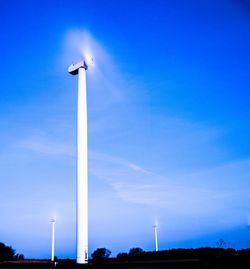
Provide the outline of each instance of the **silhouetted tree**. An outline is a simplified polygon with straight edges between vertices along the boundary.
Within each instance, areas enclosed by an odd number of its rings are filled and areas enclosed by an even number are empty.
[[[10,261],[14,260],[15,252],[12,248],[13,247],[7,246],[3,243],[0,243],[0,261]]]
[[[111,254],[111,251],[105,248],[97,248],[91,255],[94,261],[100,261],[107,260]]]
[[[139,254],[143,253],[143,252],[142,248],[137,247],[135,248],[131,248],[129,251],[129,256],[132,257],[138,256]]]

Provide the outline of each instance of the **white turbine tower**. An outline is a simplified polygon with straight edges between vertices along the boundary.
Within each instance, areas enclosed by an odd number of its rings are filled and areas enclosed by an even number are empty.
[[[158,224],[156,224],[153,226],[154,230],[155,244],[155,250],[157,253],[158,249]]]
[[[70,65],[68,69],[68,72],[73,75],[78,75],[78,97],[77,120],[77,225],[76,229],[77,245],[77,263],[83,264],[88,262],[88,165],[87,134],[87,109],[86,86],[86,70],[89,68],[84,60],[78,63]]]
[[[52,228],[52,238],[51,253],[51,261],[54,261],[54,256],[55,242],[55,224],[56,220],[53,218],[52,220],[51,218]]]

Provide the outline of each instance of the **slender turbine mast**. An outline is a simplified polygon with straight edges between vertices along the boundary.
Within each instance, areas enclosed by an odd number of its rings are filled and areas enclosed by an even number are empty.
[[[153,227],[154,229],[155,243],[155,250],[157,253],[158,249],[158,226],[156,223]]]
[[[54,261],[54,255],[55,241],[55,224],[56,220],[53,218],[52,220],[51,218],[52,228],[52,238],[51,253],[51,261]]]
[[[88,165],[87,136],[87,109],[86,86],[86,70],[89,68],[84,60],[78,63],[70,65],[68,69],[68,72],[73,75],[78,75],[78,97],[77,120],[77,225],[76,229],[77,229],[76,235],[77,239],[77,263],[83,264],[88,262]]]

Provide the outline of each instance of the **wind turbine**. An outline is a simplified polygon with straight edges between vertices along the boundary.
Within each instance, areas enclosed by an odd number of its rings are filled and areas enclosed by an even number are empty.
[[[158,224],[154,224],[153,226],[154,230],[155,244],[155,250],[157,253],[158,249]]]
[[[76,226],[77,248],[77,257],[76,259],[77,263],[83,264],[88,262],[88,163],[87,130],[87,109],[86,86],[86,70],[88,69],[88,65],[86,63],[83,59],[82,61],[76,64],[71,64],[68,69],[68,72],[73,75],[78,75],[78,94],[77,117],[77,201],[76,212],[77,222]]]
[[[51,254],[51,261],[54,261],[54,254],[55,240],[55,224],[56,220],[54,217],[52,220],[51,218],[52,228],[52,239]]]

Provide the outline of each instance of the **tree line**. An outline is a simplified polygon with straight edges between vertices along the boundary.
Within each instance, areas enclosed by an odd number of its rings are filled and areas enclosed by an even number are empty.
[[[134,261],[143,263],[149,261],[153,263],[155,261],[173,261],[173,262],[182,260],[185,261],[193,261],[194,268],[231,268],[250,269],[250,249],[246,249],[236,250],[231,248],[215,247],[217,248],[207,247],[191,249],[173,249],[158,251],[144,251],[140,248],[131,248],[128,253],[124,252],[118,253],[115,258],[111,258],[111,251],[105,248],[99,248],[94,251],[91,256],[92,256],[93,262],[113,262],[122,263],[126,262],[126,264]]]
[[[102,261],[106,260],[110,258],[111,252],[109,249],[103,248],[97,248],[91,255],[92,259],[95,261]],[[142,248],[137,247],[135,248],[131,248],[128,253],[123,252],[118,254],[116,258],[120,260],[137,257],[139,255],[144,252]]]
[[[250,249],[245,249],[237,250],[230,248],[218,247],[214,248],[210,247],[206,247],[193,249],[173,249],[158,251],[145,251],[140,247],[130,248],[129,252],[122,252],[117,254],[116,257],[111,257],[111,251],[106,248],[97,248],[91,255],[93,263],[114,263],[121,264],[125,262],[126,264],[134,261],[143,263],[149,261],[153,263],[155,261],[157,262],[185,260],[193,260],[199,268],[203,268],[204,263],[207,268],[244,268],[250,269]],[[16,253],[14,249],[10,246],[0,243],[0,262],[7,261],[24,260],[24,255]],[[60,264],[71,265],[75,265],[75,260],[67,259],[59,259]]]

